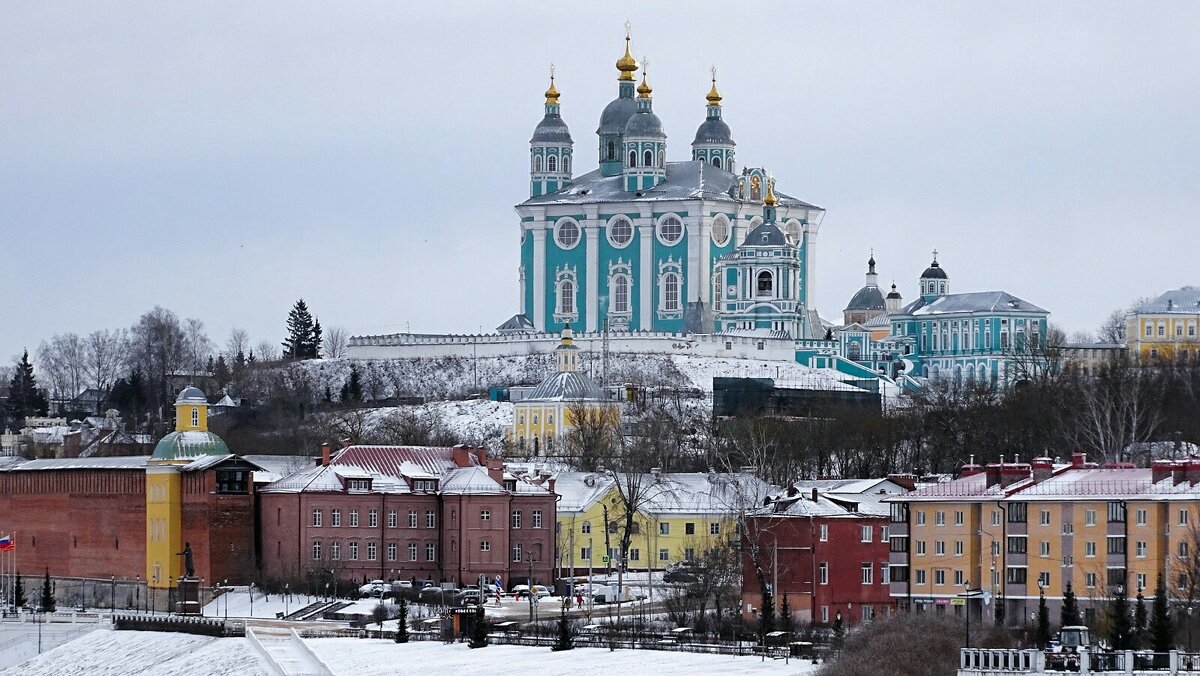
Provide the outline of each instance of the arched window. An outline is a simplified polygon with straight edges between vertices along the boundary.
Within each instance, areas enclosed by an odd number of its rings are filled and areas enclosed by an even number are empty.
[[[727,165],[726,170],[731,173],[733,173],[734,169],[734,163],[732,158],[727,159]]]
[[[643,159],[644,159],[643,166],[649,167],[654,166],[653,156],[653,152],[651,150],[647,150],[644,152]]]
[[[199,409],[194,406],[191,410],[192,426],[197,428],[199,425]]]
[[[534,171],[538,172],[542,171],[542,156],[538,155],[534,157]]]
[[[721,161],[719,157],[713,157],[712,160],[712,165],[719,168],[721,167]]]
[[[658,168],[665,168],[665,151],[659,149],[658,158]]]
[[[662,277],[662,307],[664,311],[678,311],[680,308],[680,278],[678,273],[672,272],[667,272]]]
[[[558,312],[561,314],[575,314],[575,283],[570,278],[559,282],[558,293]]]
[[[557,172],[557,157],[552,155],[547,158],[547,171],[552,172]]]
[[[858,361],[861,357],[861,345],[857,342],[851,342],[848,347],[848,358],[853,361]]]
[[[570,172],[570,156],[564,156],[562,162],[562,170],[565,174]]]
[[[757,295],[761,297],[769,297],[773,295],[773,278],[771,272],[767,271],[762,271],[757,276]]]
[[[784,230],[788,243],[793,246],[797,246],[800,244],[801,238],[800,226],[798,222],[793,220],[785,224]]]
[[[615,160],[615,144],[613,141],[609,141],[607,145],[607,160]]]
[[[636,151],[630,151],[629,155],[628,164],[629,167],[637,167],[637,156]]]
[[[630,284],[629,277],[622,275],[618,275],[613,278],[612,298],[613,296],[612,312],[618,314],[626,314],[630,312],[629,296]]]

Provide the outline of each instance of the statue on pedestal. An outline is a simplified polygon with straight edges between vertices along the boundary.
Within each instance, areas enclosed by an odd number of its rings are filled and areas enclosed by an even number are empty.
[[[184,578],[191,578],[195,577],[194,561],[192,551],[190,546],[190,542],[184,544],[185,546],[182,555],[184,558]]]

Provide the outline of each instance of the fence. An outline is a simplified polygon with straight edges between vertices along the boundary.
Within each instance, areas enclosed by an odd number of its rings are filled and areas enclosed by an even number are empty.
[[[1046,672],[1065,671],[1097,675],[1138,674],[1156,673],[1169,674],[1185,673],[1200,670],[1200,654],[1175,652],[1163,653],[1124,651],[1104,652],[1086,652],[1048,656],[1036,650],[987,649],[972,648],[961,650],[958,676],[998,676],[1010,674],[1038,674]]]
[[[218,637],[238,637],[245,636],[245,622],[194,617],[141,615],[119,615],[114,617],[113,624],[117,630],[175,632]]]

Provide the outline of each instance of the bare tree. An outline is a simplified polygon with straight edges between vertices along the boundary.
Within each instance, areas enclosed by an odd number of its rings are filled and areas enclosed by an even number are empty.
[[[580,401],[570,403],[565,413],[570,422],[570,426],[562,436],[562,451],[571,458],[572,467],[580,471],[594,471],[612,456],[620,432],[618,419],[614,409],[587,405]]]
[[[1106,318],[1098,329],[1098,337],[1100,342],[1114,344],[1125,344],[1127,339],[1126,332],[1126,315],[1150,301],[1150,297],[1144,296],[1136,299],[1126,307],[1113,310]]]
[[[277,345],[269,341],[264,340],[259,342],[255,348],[256,359],[260,362],[274,362],[279,360],[280,356],[280,351]]]
[[[240,353],[244,358],[250,350],[250,336],[248,331],[242,328],[234,327],[230,332],[225,344],[224,355],[228,363],[234,363]]]
[[[212,356],[214,349],[212,342],[207,335],[204,324],[200,319],[189,318],[184,321],[185,346],[187,367],[193,375],[206,372],[206,361]]]
[[[168,309],[157,306],[142,315],[131,330],[130,353],[131,365],[141,372],[146,389],[148,407],[156,418],[161,420],[167,408],[173,401],[172,393],[168,392],[169,377],[185,369],[189,363],[186,334],[177,316]]]
[[[1112,362],[1093,376],[1075,375],[1074,388],[1075,406],[1066,412],[1075,418],[1073,429],[1080,445],[1091,450],[1102,459],[1120,459],[1125,449],[1131,445],[1153,440],[1163,423],[1163,375],[1153,369],[1139,368],[1127,362]]]
[[[37,362],[43,378],[49,387],[52,398],[63,400],[73,398],[83,390],[86,379],[85,375],[86,349],[84,340],[74,333],[55,335],[48,343],[43,341],[37,351]]]
[[[349,337],[347,330],[343,327],[337,326],[331,326],[325,330],[323,342],[323,357],[331,359],[344,358],[346,355]]]
[[[129,340],[128,330],[123,329],[97,330],[90,333],[85,339],[86,354],[85,373],[91,386],[104,391],[108,391],[127,367]]]
[[[1166,553],[1169,563],[1166,582],[1168,591],[1172,589],[1171,581],[1177,583],[1174,587],[1178,592],[1178,599],[1189,611],[1189,622],[1191,612],[1200,602],[1200,525],[1194,522],[1188,523],[1186,536],[1180,540],[1178,556],[1172,557],[1170,552]]]

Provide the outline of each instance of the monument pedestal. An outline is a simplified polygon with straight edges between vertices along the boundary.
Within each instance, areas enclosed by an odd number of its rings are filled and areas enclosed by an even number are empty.
[[[176,604],[176,612],[181,615],[201,615],[200,592],[200,580],[193,578],[181,578],[178,582],[178,600]]]

